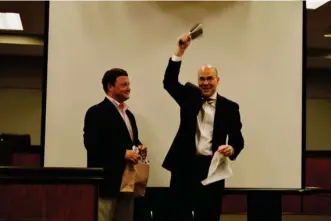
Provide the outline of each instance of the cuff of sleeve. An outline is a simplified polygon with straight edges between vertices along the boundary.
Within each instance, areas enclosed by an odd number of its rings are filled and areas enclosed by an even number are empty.
[[[174,61],[177,62],[182,60],[182,58],[175,55],[174,54],[171,58],[173,62]]]

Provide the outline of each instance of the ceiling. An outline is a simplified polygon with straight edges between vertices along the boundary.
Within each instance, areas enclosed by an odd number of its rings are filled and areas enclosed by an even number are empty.
[[[20,15],[24,31],[0,31],[0,56],[22,56],[39,57],[43,56],[43,46],[45,23],[45,2],[41,1],[0,1],[0,12],[12,12],[19,13]]]
[[[23,1],[19,2],[15,1],[0,1],[0,12],[15,12],[20,14],[23,25],[25,35],[32,35],[41,36],[44,34],[45,18],[45,2],[41,1]]]
[[[331,59],[324,58],[327,54],[331,56],[331,38],[325,38],[324,35],[329,28],[331,33],[331,2],[326,4],[315,10],[307,10],[307,20],[306,24],[307,42],[307,67],[312,68],[331,69]],[[24,31],[16,33],[0,31],[0,37],[13,37],[13,35],[20,35],[33,40],[32,38],[39,38],[43,40],[45,24],[45,2],[41,1],[23,1],[19,2],[15,1],[0,1],[0,12],[17,12],[20,14],[24,29]],[[43,52],[43,44],[30,44],[24,43],[25,46],[19,47],[19,45],[11,45],[0,43],[0,56],[7,55],[34,56],[42,56]]]
[[[20,14],[24,30],[23,34],[28,35],[43,36],[44,32],[45,12],[45,2],[41,1],[0,1],[0,12],[13,12],[18,13]],[[4,32],[0,32],[1,35]]]

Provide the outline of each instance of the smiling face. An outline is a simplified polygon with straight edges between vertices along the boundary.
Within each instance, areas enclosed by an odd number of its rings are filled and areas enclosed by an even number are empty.
[[[119,102],[123,102],[129,99],[130,95],[130,90],[131,92],[130,86],[130,82],[128,76],[120,76],[118,77],[117,77],[114,83],[114,85],[109,84],[108,87],[108,91],[109,95]]]
[[[216,68],[209,65],[203,65],[199,71],[198,76],[198,85],[200,89],[203,96],[208,97],[212,96],[215,92],[216,92],[219,81],[219,77],[218,77]]]

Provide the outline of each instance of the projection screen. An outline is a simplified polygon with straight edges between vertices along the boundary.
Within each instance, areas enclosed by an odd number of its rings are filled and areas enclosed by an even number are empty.
[[[197,73],[202,64],[211,64],[217,66],[220,78],[219,94],[239,103],[243,127],[242,131],[245,141],[245,148],[236,160],[231,163],[233,176],[226,181],[226,187],[247,188],[301,188],[302,162],[302,53],[303,3],[299,1],[184,2],[127,2],[123,1],[83,2],[76,1],[68,2],[50,1],[50,7],[47,76],[47,86],[45,128],[45,167],[86,167],[86,153],[83,143],[83,133],[84,115],[89,107],[103,100],[105,95],[102,89],[101,78],[106,71],[117,66],[127,70],[131,83],[131,97],[127,102],[137,121],[141,140],[148,148],[151,165],[149,187],[168,187],[170,175],[161,165],[177,131],[179,124],[179,107],[164,89],[162,83],[167,62],[175,50],[177,37],[185,32],[198,21],[204,24],[204,34],[202,38],[194,40],[184,56],[180,77],[182,83],[190,82],[197,83]]]

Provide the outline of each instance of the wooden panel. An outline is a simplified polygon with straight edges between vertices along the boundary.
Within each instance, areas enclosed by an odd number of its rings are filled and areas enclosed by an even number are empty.
[[[329,174],[331,170],[331,158],[311,158],[306,160],[307,165],[306,168],[306,180],[307,186],[316,186],[324,188],[331,188],[331,176],[329,176]]]
[[[95,209],[95,187],[92,185],[73,185],[75,184],[67,185],[25,185],[0,185],[0,219],[26,219],[39,218],[48,219],[54,221],[94,221]]]
[[[283,212],[286,213],[298,214],[302,213],[304,214],[308,214],[331,215],[331,195],[325,194],[318,194],[320,195],[307,196],[287,195],[283,196]],[[306,161],[306,180],[307,186],[317,186],[327,188],[331,188],[331,176],[327,176],[331,170],[331,157],[327,156],[323,157],[323,156],[316,157],[308,155],[310,156]],[[239,195],[228,195],[223,198],[222,214],[241,214],[246,213],[246,197],[243,195],[237,194]],[[38,166],[40,162],[39,155],[38,153],[15,153],[13,161],[14,165],[23,166]],[[160,195],[159,192],[154,194]],[[141,208],[136,208],[139,210]]]
[[[315,195],[303,196],[287,196],[283,197],[283,212],[294,213],[298,213],[302,212],[303,214],[312,215],[331,215],[331,194],[313,194]],[[331,170],[331,159],[329,156],[321,157],[322,156],[315,157],[311,156],[310,158],[306,159],[306,185],[310,187],[320,187],[328,189],[331,189],[331,177],[328,175]]]
[[[302,196],[294,195],[284,195],[282,199],[282,203],[283,213],[298,214],[302,213]]]
[[[306,196],[304,197],[303,202],[303,206],[304,214],[311,215],[331,215],[331,195],[329,194],[317,194],[319,195]]]
[[[14,153],[13,156],[13,166],[33,167],[35,166],[39,167],[40,165],[40,154],[38,153]]]
[[[306,179],[307,186],[315,186],[324,188],[331,189],[331,177],[329,174],[331,170],[331,158],[310,158],[306,160],[307,164],[306,175],[307,181]],[[317,194],[319,195],[306,196],[304,197],[303,206],[305,214],[312,214],[331,215],[331,194]]]
[[[331,194],[320,194],[316,195],[307,196],[291,195],[283,195],[283,213],[288,213],[297,214],[304,213],[302,214],[321,215],[331,215]],[[313,186],[331,189],[331,176],[328,175],[331,170],[331,157],[328,156],[324,157],[314,157],[312,156],[306,160],[306,182],[307,186]],[[235,214],[246,213],[246,197],[243,195],[229,195],[224,198],[223,207],[223,214]]]
[[[236,214],[245,213],[246,211],[246,196],[238,194],[239,195],[228,195],[223,198],[222,210],[222,214]]]

